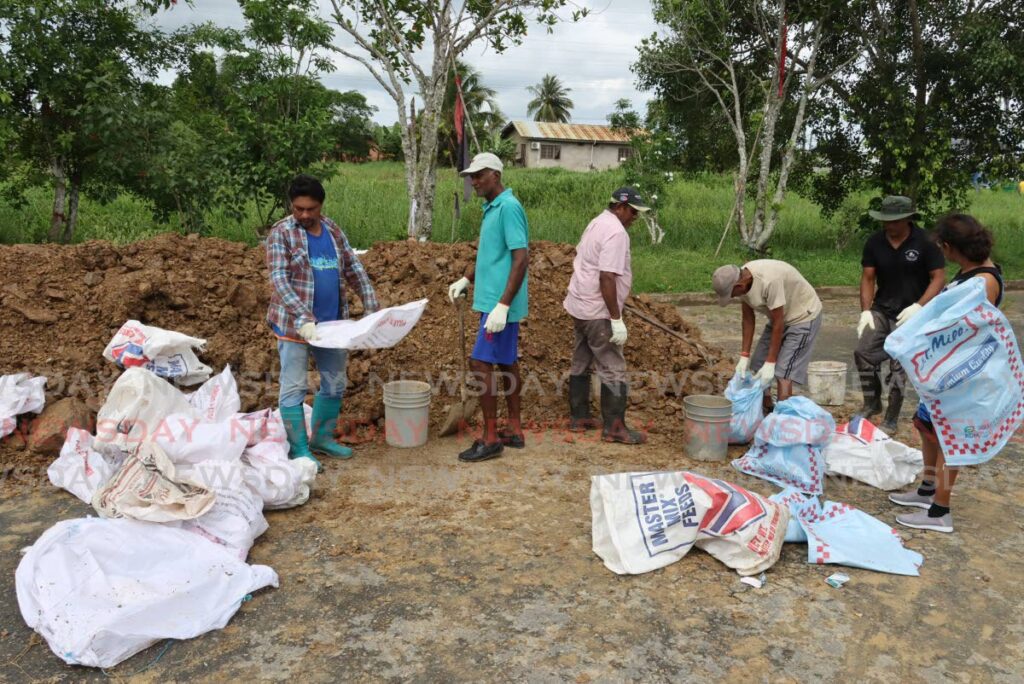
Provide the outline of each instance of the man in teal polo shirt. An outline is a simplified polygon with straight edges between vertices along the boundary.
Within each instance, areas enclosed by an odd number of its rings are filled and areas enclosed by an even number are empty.
[[[504,447],[523,448],[525,444],[521,423],[521,380],[518,363],[519,322],[527,315],[528,224],[522,205],[502,183],[503,164],[495,154],[480,152],[460,175],[468,176],[477,195],[485,199],[475,266],[471,266],[463,277],[449,287],[449,297],[453,302],[474,283],[473,310],[481,314],[478,336],[470,358],[470,369],[484,388],[480,400],[484,421],[483,437],[458,456],[460,460],[471,462],[487,460],[501,455]],[[508,412],[508,429],[499,432],[497,428],[498,375],[502,381]],[[496,365],[501,374],[493,372]]]

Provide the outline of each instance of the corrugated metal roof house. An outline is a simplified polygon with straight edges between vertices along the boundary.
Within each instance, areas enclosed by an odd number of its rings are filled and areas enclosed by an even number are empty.
[[[579,124],[569,124],[516,120],[508,123],[502,131],[502,138],[513,139],[516,144],[516,165],[528,167],[559,167],[577,171],[600,170],[616,167],[633,155],[629,135],[605,125]]]

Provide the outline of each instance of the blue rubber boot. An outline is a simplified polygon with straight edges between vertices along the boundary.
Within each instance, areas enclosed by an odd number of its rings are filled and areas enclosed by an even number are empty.
[[[335,441],[333,432],[340,414],[342,399],[329,399],[316,396],[314,400],[312,416],[312,438],[309,445],[310,449],[319,454],[335,458],[347,459],[353,456],[353,451],[349,448],[341,445]]]
[[[306,458],[311,459],[317,466],[318,472],[323,472],[323,467],[319,460],[313,455],[309,448],[308,439],[305,427],[304,406],[302,404],[292,407],[279,407],[289,446],[289,459]]]

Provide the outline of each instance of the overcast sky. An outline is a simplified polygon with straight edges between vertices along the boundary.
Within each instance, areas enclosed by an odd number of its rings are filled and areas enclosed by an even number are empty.
[[[636,110],[643,115],[648,95],[637,91],[630,65],[636,58],[636,44],[656,30],[648,0],[587,0],[576,4],[592,9],[591,15],[577,23],[568,22],[557,25],[549,35],[543,27],[532,26],[524,43],[499,55],[477,43],[462,58],[482,72],[484,83],[497,91],[497,99],[504,114],[511,119],[527,119],[526,105],[531,97],[525,87],[538,83],[545,73],[556,74],[571,91],[573,121],[580,123],[604,123],[616,100],[625,97],[632,101]],[[362,65],[338,55],[336,59],[337,70],[323,77],[324,84],[332,89],[361,91],[378,111],[374,118],[384,124],[398,120],[395,104]],[[194,7],[178,6],[157,16],[157,23],[168,30],[206,20],[225,27],[241,28],[243,23],[237,0],[194,0]],[[325,18],[330,3],[320,0]],[[348,44],[336,32],[338,45]]]

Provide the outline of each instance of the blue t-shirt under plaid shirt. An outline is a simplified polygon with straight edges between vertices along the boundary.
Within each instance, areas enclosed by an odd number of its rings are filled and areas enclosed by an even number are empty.
[[[307,235],[310,263],[313,272],[314,290],[313,312],[317,322],[338,321],[340,302],[340,274],[338,258],[331,235],[326,230],[322,230],[319,236]]]

